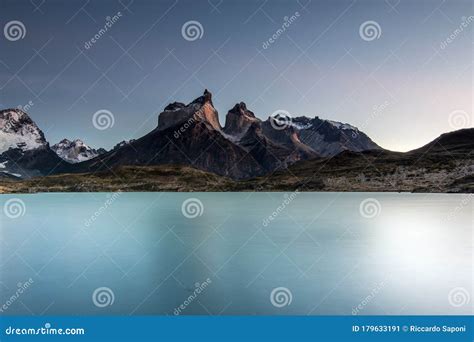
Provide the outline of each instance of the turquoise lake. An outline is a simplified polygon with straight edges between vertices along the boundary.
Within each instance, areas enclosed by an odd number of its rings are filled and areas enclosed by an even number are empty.
[[[422,315],[464,315],[473,313],[473,196],[447,194],[341,193],[54,193],[25,195],[1,195],[0,258],[0,303],[3,315],[308,315]]]

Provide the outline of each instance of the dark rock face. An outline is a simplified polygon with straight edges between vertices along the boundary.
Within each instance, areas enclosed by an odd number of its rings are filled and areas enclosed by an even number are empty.
[[[132,142],[98,157],[90,161],[79,164],[79,172],[99,171],[122,165],[157,165],[170,164],[189,165],[202,170],[206,170],[220,175],[238,179],[246,178],[252,175],[260,175],[264,173],[263,169],[248,153],[225,138],[220,132],[210,128],[207,124],[201,121],[192,122],[177,138],[175,134],[177,127],[172,127],[162,130],[156,129],[145,136]]]
[[[160,114],[158,127],[144,137],[115,148],[111,151],[90,161],[79,164],[78,172],[84,172],[104,170],[109,167],[114,167],[122,165],[151,165],[174,164],[189,165],[199,169],[236,179],[241,179],[264,174],[265,170],[248,152],[228,139],[224,136],[218,119],[218,113],[212,105],[212,95],[206,90],[203,95],[185,106],[179,105],[167,106],[174,110],[166,110]]]
[[[42,133],[26,114],[14,112],[9,114],[19,123],[14,125],[16,138],[11,141],[12,146],[0,161],[8,157],[38,175],[66,172],[93,172],[109,170],[121,166],[149,166],[169,164],[185,165],[235,179],[245,179],[269,174],[275,171],[284,169],[296,162],[336,154],[346,150],[355,151],[378,148],[370,139],[356,128],[349,125],[317,118],[312,119],[304,117],[295,118],[282,127],[276,127],[271,118],[263,122],[242,102],[236,104],[227,114],[224,129],[220,124],[217,110],[213,107],[212,94],[206,89],[202,95],[188,104],[177,102],[167,105],[159,116],[158,125],[153,131],[138,139],[119,143],[111,151],[99,150],[89,151],[88,147],[79,140],[72,142],[65,140],[55,146],[56,151],[64,159],[74,157],[75,164],[65,163],[51,150]],[[0,128],[7,114],[0,114]],[[9,135],[10,131],[2,133]]]
[[[164,130],[171,127],[181,125],[188,123],[189,124],[199,120],[207,122],[214,129],[220,130],[221,128],[218,118],[218,113],[212,105],[212,94],[206,89],[203,95],[199,97],[186,106],[181,103],[174,103],[165,107],[165,110],[159,115],[158,122],[158,130]]]
[[[71,172],[73,170],[71,165],[59,158],[54,151],[50,150],[49,146],[36,149],[24,151],[20,149],[11,149],[0,155],[0,163],[6,163],[7,169],[6,167],[7,172],[25,179],[37,176],[44,176],[59,173]]]
[[[339,122],[324,120],[317,117],[313,119],[305,117],[298,117],[292,119],[291,125],[282,130],[276,131],[271,127],[270,119],[266,120],[264,126],[264,132],[273,139],[287,145],[291,140],[301,148],[304,146],[308,147],[317,154],[324,157],[330,157],[345,151],[350,151],[359,152],[369,150],[378,150],[382,149],[365,134],[353,126]]]
[[[310,156],[302,155],[300,151],[296,148],[279,144],[268,138],[262,132],[261,122],[253,122],[247,130],[244,136],[239,140],[238,144],[244,148],[250,155],[262,165],[267,173],[285,168],[289,165],[300,160],[305,159]],[[317,157],[314,153],[311,157]]]
[[[172,111],[181,109],[185,107],[186,105],[182,103],[178,102],[173,102],[165,107],[164,111]]]
[[[147,135],[135,141],[118,145],[111,151],[88,162],[82,163],[78,170],[82,172],[87,172],[124,165],[147,165],[178,164],[187,165],[235,179],[244,179],[267,174],[285,168],[298,161],[320,157],[319,151],[329,155],[353,148],[357,151],[364,149],[344,139],[345,135],[340,131],[344,129],[349,134],[353,131],[364,137],[355,127],[338,123],[332,123],[318,118],[310,119],[303,117],[295,119],[294,123],[277,130],[270,120],[260,121],[244,102],[237,103],[227,114],[224,129],[220,124],[217,111],[213,106],[211,93],[206,89],[203,95],[186,105],[176,102],[165,107],[158,120],[158,127]]]
[[[465,154],[466,153],[472,155],[474,147],[474,128],[467,128],[443,134],[431,142],[424,146],[418,149],[408,152],[411,153],[424,153],[429,152],[434,153],[434,152],[438,153],[455,155],[460,153]]]
[[[240,102],[233,107],[227,114],[225,123],[224,132],[229,135],[240,137],[245,134],[248,129],[254,122],[260,121],[255,117],[254,113],[248,110],[244,102]]]
[[[272,126],[270,118],[262,123],[262,130],[264,135],[269,139],[279,144],[284,146],[294,152],[297,152],[298,157],[297,160],[301,160],[315,158],[319,156],[319,154],[309,146],[304,144],[300,141],[298,129],[292,126],[285,127],[285,129],[276,129]]]
[[[212,98],[212,94],[206,89],[205,88],[203,95],[191,102],[191,104],[197,104],[204,105],[205,103],[209,103],[213,108]]]

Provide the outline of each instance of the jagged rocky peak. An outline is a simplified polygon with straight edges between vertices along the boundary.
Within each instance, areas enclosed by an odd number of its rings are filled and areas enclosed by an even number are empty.
[[[199,104],[203,105],[207,103],[208,103],[212,106],[213,106],[212,99],[212,93],[205,89],[203,95],[191,102],[191,104]]]
[[[18,149],[25,151],[40,148],[46,148],[48,145],[43,133],[32,119],[28,115],[28,114],[19,109],[8,109],[0,111],[0,154],[10,149]]]
[[[259,123],[261,120],[257,119],[252,111],[248,110],[246,105],[243,101],[235,105],[231,110],[229,110],[226,116],[226,120],[224,130],[225,133],[231,135],[242,135],[246,133],[250,126],[254,123]]]
[[[62,159],[70,163],[76,163],[88,160],[106,152],[103,148],[97,149],[97,150],[86,145],[82,140],[76,139],[72,141],[68,139],[64,139],[50,148]]]
[[[318,120],[319,119],[317,116],[313,119],[309,118],[305,116],[299,116],[301,117],[296,117],[292,119],[292,123],[295,128],[302,129],[307,129],[313,126],[313,124],[314,120]]]
[[[252,117],[255,117],[254,113],[248,110],[246,104],[243,102],[239,102],[241,103],[237,103],[229,112]]]
[[[177,102],[173,102],[165,107],[164,111],[174,111],[179,110],[187,106],[183,103]]]
[[[183,124],[186,122],[189,124],[196,122],[202,122],[216,130],[222,130],[218,117],[218,112],[214,107],[212,101],[212,94],[206,88],[203,94],[187,105],[182,104],[184,103],[175,102],[166,106],[164,111],[159,115],[158,122],[158,129],[163,130],[175,126]]]
[[[124,146],[126,146],[130,145],[137,140],[133,139],[129,139],[131,140],[123,140],[115,145],[112,149],[112,150],[116,150]]]
[[[377,150],[381,149],[378,145],[371,140],[368,136],[357,128],[349,124],[336,121],[322,119],[316,116],[305,129],[300,129],[298,134],[301,141],[315,150],[319,154],[323,156],[333,156],[347,150],[357,152],[368,150]]]

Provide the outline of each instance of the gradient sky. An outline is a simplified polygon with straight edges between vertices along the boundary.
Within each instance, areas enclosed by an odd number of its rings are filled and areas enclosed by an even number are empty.
[[[473,124],[473,21],[442,50],[440,46],[461,24],[464,18],[474,14],[471,0],[391,0],[355,1],[333,0],[320,1],[180,0],[176,1],[128,0],[116,1],[0,0],[0,28],[13,19],[21,21],[26,27],[26,38],[12,42],[0,35],[0,108],[9,108],[34,103],[28,111],[52,145],[63,138],[80,138],[93,147],[110,148],[121,140],[139,137],[156,127],[158,114],[170,101],[190,102],[208,88],[212,93],[223,125],[226,112],[237,102],[242,101],[263,120],[276,110],[286,110],[293,116],[314,116],[351,123],[365,132],[382,147],[403,151],[419,147],[445,132]],[[92,115],[102,108],[111,111],[115,118],[115,126],[103,131],[94,129]],[[189,20],[200,21],[204,30],[202,39],[186,41],[181,34],[182,25]],[[361,24],[371,19],[381,26],[381,37],[371,41],[362,40],[358,32]],[[83,47],[105,24],[107,16],[114,16],[119,10],[123,16],[88,50]],[[265,50],[262,46],[282,25],[286,16],[291,16],[299,11],[299,16],[281,36]],[[463,110],[467,115],[453,119],[452,111]]]

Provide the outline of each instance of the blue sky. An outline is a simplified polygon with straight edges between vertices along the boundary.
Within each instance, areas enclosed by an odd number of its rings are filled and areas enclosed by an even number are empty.
[[[142,136],[156,126],[158,113],[169,103],[175,101],[190,102],[208,88],[212,93],[223,125],[226,112],[237,102],[244,101],[262,120],[277,110],[286,110],[293,116],[314,116],[351,123],[365,132],[384,148],[403,151],[421,146],[442,133],[474,124],[472,116],[473,39],[472,0],[413,0],[261,1],[239,0],[190,1],[112,0],[108,1],[0,0],[0,23],[2,28],[13,19],[22,22],[27,33],[23,39],[11,41],[0,35],[0,107],[9,108],[32,103],[28,111],[52,144],[64,138],[81,138],[91,146],[110,148],[119,141]],[[104,130],[97,130],[92,123],[93,114],[103,108],[114,115],[114,126]],[[201,38],[191,41],[183,39],[182,26],[190,20],[199,22],[203,29]],[[376,39],[362,39],[359,28],[367,21],[376,22],[380,28]],[[88,50],[83,46],[105,26],[107,16],[112,17],[120,12],[121,16]],[[276,33],[292,15],[291,23],[282,34]],[[265,50],[262,45],[275,34],[277,38]],[[441,48],[449,36],[455,37]],[[459,31],[463,22],[468,24]]]

